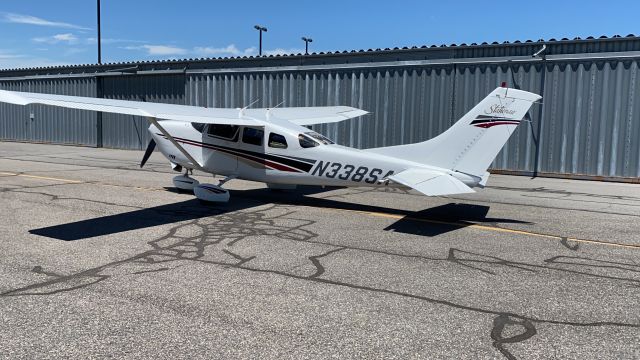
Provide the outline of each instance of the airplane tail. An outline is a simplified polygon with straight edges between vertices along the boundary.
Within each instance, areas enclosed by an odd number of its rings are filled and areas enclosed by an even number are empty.
[[[424,142],[405,145],[368,149],[368,151],[456,171],[481,178],[486,180],[486,171],[509,138],[535,101],[542,99],[539,95],[521,90],[499,87],[492,92],[445,132],[436,137]]]

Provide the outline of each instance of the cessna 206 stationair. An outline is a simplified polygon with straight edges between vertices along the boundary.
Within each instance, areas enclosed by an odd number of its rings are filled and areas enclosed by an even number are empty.
[[[361,150],[337,145],[327,138],[304,126],[342,121],[367,114],[364,110],[343,106],[275,108],[269,109],[247,109],[207,108],[166,104],[5,91],[0,90],[0,101],[19,105],[40,104],[77,109],[143,116],[149,120],[152,139],[142,161],[142,167],[157,144],[176,172],[185,169],[185,174],[173,178],[174,186],[184,190],[193,190],[196,197],[202,200],[224,202],[229,200],[229,192],[221,186],[229,180],[236,178],[267,183],[270,188],[291,188],[297,185],[356,186],[382,187],[395,186],[412,188],[428,196],[433,196],[474,192],[471,187],[485,187],[489,174],[487,169],[534,102],[542,99],[537,94],[499,86],[450,128],[435,138],[419,143]],[[226,177],[217,184],[202,184],[188,175],[194,169]]]

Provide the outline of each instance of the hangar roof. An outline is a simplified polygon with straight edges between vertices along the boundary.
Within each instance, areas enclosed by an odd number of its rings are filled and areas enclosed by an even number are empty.
[[[97,64],[85,64],[45,67],[6,69],[0,70],[0,77],[33,75],[86,74],[110,71],[121,71],[128,68],[133,68],[137,70],[156,71],[182,69],[204,69],[233,67],[238,68],[247,68],[304,65],[319,65],[392,61],[478,58],[493,57],[529,56],[546,44],[546,55],[604,53],[617,52],[640,51],[640,37],[633,34],[621,35],[580,38],[545,39],[508,42],[477,43],[402,47],[321,52],[313,52],[308,55],[298,54],[206,58],[197,58],[120,62]]]

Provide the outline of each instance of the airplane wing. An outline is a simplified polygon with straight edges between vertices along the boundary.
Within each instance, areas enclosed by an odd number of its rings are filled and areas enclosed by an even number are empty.
[[[471,193],[476,192],[456,178],[447,174],[426,169],[414,168],[410,168],[388,177],[388,179],[397,183],[414,189],[428,196],[435,196],[465,193]]]
[[[317,124],[338,122],[368,114],[368,112],[360,109],[346,106],[328,106],[324,107],[299,107],[277,108],[269,109],[270,117],[286,120],[295,124],[304,126]],[[247,109],[243,112],[250,117],[268,121],[266,117],[267,109]]]
[[[245,117],[239,110],[235,109],[208,108],[171,104],[155,103],[83,97],[8,91],[0,90],[0,102],[4,102],[18,105],[41,104],[76,109],[141,116],[151,118],[211,124],[245,125],[261,127],[265,125],[262,121]]]
[[[63,107],[75,109],[88,110],[156,118],[161,119],[212,124],[247,125],[252,126],[264,126],[263,121],[268,121],[267,114],[267,109],[248,109],[210,108],[182,105],[96,98],[10,91],[0,90],[0,102],[4,102],[18,105],[39,104]],[[346,106],[329,106],[327,107],[304,107],[274,108],[269,110],[269,116],[291,122],[298,125],[311,125],[315,124],[337,122],[368,114],[366,111]]]

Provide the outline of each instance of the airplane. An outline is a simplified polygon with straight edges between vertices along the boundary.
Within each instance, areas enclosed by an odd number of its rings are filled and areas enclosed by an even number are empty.
[[[309,129],[310,125],[343,121],[368,114],[366,111],[347,106],[252,108],[209,108],[180,105],[8,91],[0,90],[0,102],[20,105],[37,104],[146,117],[150,123],[148,130],[152,137],[139,166],[144,165],[157,145],[174,170],[185,173],[173,178],[173,184],[179,189],[193,192],[198,199],[209,202],[227,202],[230,197],[229,192],[223,185],[234,178],[266,183],[270,189],[293,189],[298,185],[353,187],[396,187],[413,189],[428,196],[436,196],[474,192],[473,187],[485,188],[489,175],[487,169],[533,104],[541,99],[538,94],[502,86],[497,88],[442,134],[426,141],[411,144],[365,149],[357,149],[338,145],[323,135]],[[201,183],[189,175],[194,169],[225,177],[216,184]]]

